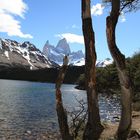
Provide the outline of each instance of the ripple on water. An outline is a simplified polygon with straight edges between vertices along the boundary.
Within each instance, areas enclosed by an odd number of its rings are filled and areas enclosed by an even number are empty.
[[[4,138],[13,140],[17,140],[14,138],[21,138],[25,140],[29,139],[29,137],[33,139],[33,137],[35,137],[41,140],[45,139],[45,137],[52,137],[52,139],[56,139],[54,138],[59,135],[58,131],[58,127],[55,104],[55,91],[54,89],[55,85],[50,83],[39,83],[22,81],[4,80],[0,80],[0,139]],[[114,121],[116,120],[112,117],[114,116],[118,116],[119,115],[118,110],[120,110],[120,106],[118,102],[118,98],[115,96],[111,96],[109,97],[100,95],[99,98],[100,113],[102,120],[107,121]],[[78,105],[77,100],[85,99],[83,100],[86,101],[86,96],[85,91],[81,91],[74,88],[75,85],[63,85],[62,87],[62,91],[64,103],[65,107],[68,108],[68,111],[73,108],[78,109]]]

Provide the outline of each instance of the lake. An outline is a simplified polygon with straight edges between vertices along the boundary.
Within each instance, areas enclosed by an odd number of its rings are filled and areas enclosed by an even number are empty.
[[[56,113],[55,106],[55,85],[51,83],[45,83],[33,82],[13,80],[0,80],[0,139],[9,137],[13,137],[18,136],[20,137],[26,133],[34,133],[35,136],[38,133],[56,132],[58,130],[58,126]],[[101,119],[104,121],[110,121],[114,122],[115,120],[114,116],[118,116],[120,113],[120,104],[118,101],[118,97],[114,95],[112,96],[107,97],[106,95],[100,95],[99,98],[99,102]],[[85,102],[86,100],[86,96],[85,91],[78,90],[74,88],[76,86],[74,85],[64,84],[61,89],[63,96],[63,100],[65,107],[67,110],[71,110],[74,108],[78,107],[78,103],[77,100],[81,100],[82,98]]]

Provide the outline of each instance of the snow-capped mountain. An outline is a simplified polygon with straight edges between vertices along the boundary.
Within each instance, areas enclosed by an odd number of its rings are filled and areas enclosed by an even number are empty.
[[[109,58],[104,59],[106,60],[96,61],[96,67],[106,67],[108,65],[112,64],[113,62],[114,61]]]
[[[63,57],[66,55],[68,55],[69,59],[69,64],[73,64],[82,59],[84,59],[84,55],[82,51],[80,50],[76,52],[71,52],[69,44],[68,44],[66,39],[64,38],[62,39],[58,42],[58,43],[56,47],[50,44],[49,45],[49,41],[47,41],[43,48],[43,53],[52,61],[60,65],[62,65],[63,61]]]
[[[96,67],[106,67],[108,65],[112,64],[113,62],[110,58],[106,58],[105,60],[100,61],[96,61]],[[82,58],[78,60],[73,63],[72,65],[79,66],[85,65],[85,58]]]
[[[13,40],[7,39],[1,39],[0,37],[0,66],[3,67],[23,67],[31,70],[34,69],[45,68],[49,68],[53,66],[53,65],[45,55],[38,49],[34,45],[29,42],[19,43]]]
[[[76,52],[71,52],[69,44],[68,44],[66,39],[64,38],[62,39],[58,42],[58,43],[56,47],[50,44],[49,41],[47,41],[43,48],[43,53],[52,61],[58,64],[58,65],[62,65],[63,61],[63,57],[66,55],[68,55],[69,59],[69,65],[76,66],[81,66],[85,65],[85,60],[83,52],[80,50]],[[110,64],[112,64],[113,61],[111,59],[107,58],[107,59],[99,61],[96,61],[96,67],[104,67]]]
[[[82,59],[79,59],[75,61],[71,62],[70,66],[71,65],[76,66],[81,66],[85,65],[85,58],[80,58]]]

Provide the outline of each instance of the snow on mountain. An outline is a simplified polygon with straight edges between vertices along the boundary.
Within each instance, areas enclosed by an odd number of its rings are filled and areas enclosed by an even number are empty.
[[[81,66],[85,65],[85,58],[82,58],[76,61],[71,62],[71,65],[77,66]]]
[[[64,38],[65,39],[61,39],[58,43],[56,47],[50,44],[49,41],[47,41],[43,48],[43,53],[52,61],[58,64],[58,65],[62,65],[63,63],[63,57],[66,55],[68,55],[69,61],[69,65],[78,66],[86,65],[85,64],[85,60],[84,55],[82,51],[83,50],[80,50],[76,52],[71,52],[69,44],[68,44],[66,39]],[[108,58],[107,59],[99,61],[96,62],[96,67],[104,67],[110,64],[112,64],[112,60]]]
[[[31,69],[48,68],[53,66],[52,64],[44,54],[32,44],[29,42],[19,43],[13,40],[7,39],[0,39],[0,65],[7,65],[12,67],[17,66],[17,65],[21,67],[25,67]]]
[[[96,63],[96,67],[104,67],[113,63],[113,62],[114,61],[109,58],[104,59],[106,60],[98,61]]]
[[[59,41],[56,47],[53,47],[55,46],[49,44],[49,41],[47,41],[43,49],[43,54],[38,48],[37,50],[36,46],[27,41],[23,43],[19,43],[16,41],[8,39],[1,39],[0,37],[0,67],[23,67],[31,70],[34,69],[46,68],[55,67],[63,64],[63,57],[66,55],[68,55],[69,61],[69,65],[78,66],[86,65],[85,64],[85,60],[83,52],[80,50],[76,52],[71,52],[69,45],[66,40],[67,39],[63,39]],[[112,64],[112,60],[108,58],[102,61],[97,61],[96,64],[97,67],[104,67],[107,65]]]
[[[99,61],[96,61],[96,67],[106,67],[108,65],[112,64],[113,62],[111,59],[107,58],[107,59]],[[81,66],[85,65],[85,58],[82,58],[78,60],[73,62],[73,63],[70,64],[76,66]]]
[[[43,48],[43,53],[52,61],[60,65],[64,64],[63,63],[63,57],[66,55],[68,55],[69,59],[69,64],[72,64],[80,60],[80,59],[84,59],[84,55],[82,51],[80,50],[76,52],[71,52],[69,44],[68,44],[66,39],[64,38],[65,39],[61,39],[58,43],[56,47],[52,46],[54,45],[49,44],[49,41],[47,41]]]

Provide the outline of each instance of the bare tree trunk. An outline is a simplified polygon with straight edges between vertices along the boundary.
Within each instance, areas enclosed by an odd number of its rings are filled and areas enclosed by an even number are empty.
[[[120,140],[126,140],[131,126],[131,116],[132,112],[131,108],[132,90],[130,80],[127,73],[125,63],[125,56],[121,53],[116,44],[115,35],[115,31],[118,20],[118,18],[120,14],[120,0],[112,0],[112,9],[110,14],[111,15],[107,17],[106,22],[106,30],[108,46],[111,54],[116,64],[117,70],[118,70],[118,74],[120,82],[122,92],[121,101],[122,109],[121,114],[121,118],[118,129],[117,135],[117,139]]]
[[[69,128],[67,118],[67,113],[63,106],[62,98],[60,87],[61,89],[61,85],[63,82],[64,78],[67,68],[68,60],[67,62],[67,57],[65,57],[63,64],[63,65],[60,69],[58,77],[56,81],[56,87],[55,85],[56,91],[56,108],[57,112],[58,120],[60,131],[62,138],[62,140],[73,140],[73,138],[70,134],[69,132]]]
[[[85,44],[86,62],[85,74],[86,78],[87,99],[88,103],[88,119],[84,133],[83,138],[83,140],[95,140],[99,139],[100,135],[103,130],[103,126],[101,125],[99,112],[98,99],[98,95],[96,91],[96,73],[95,69],[96,61],[95,40],[94,33],[92,26],[92,23],[90,9],[90,0],[82,0],[82,25],[84,38]]]

